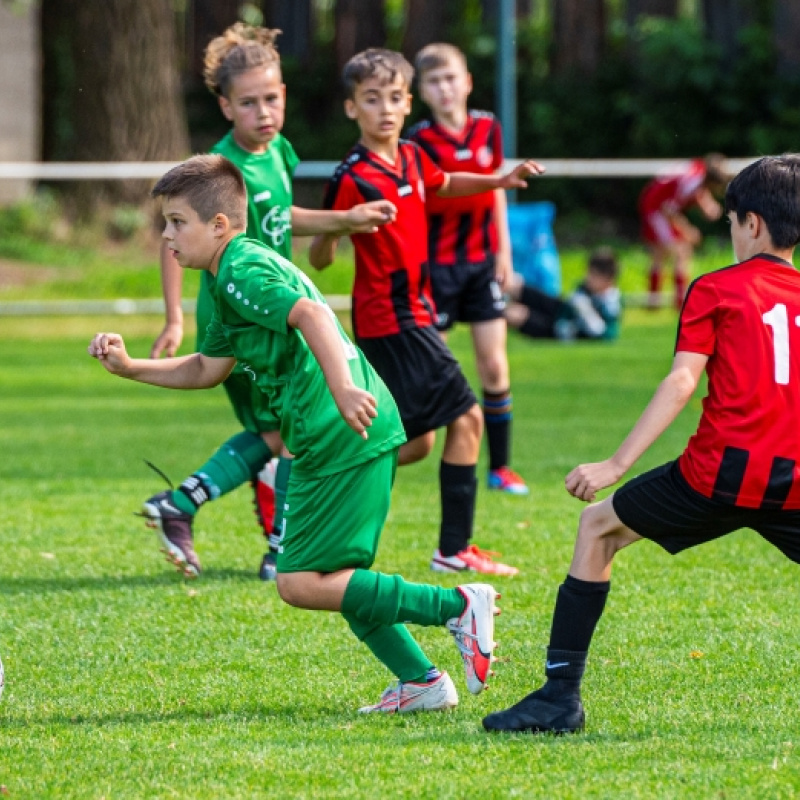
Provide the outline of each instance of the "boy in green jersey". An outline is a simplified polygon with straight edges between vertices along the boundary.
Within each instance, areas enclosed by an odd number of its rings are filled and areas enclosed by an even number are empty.
[[[243,174],[247,190],[247,236],[262,241],[290,260],[292,232],[308,235],[326,232],[368,232],[392,218],[394,208],[387,202],[367,203],[346,213],[303,209],[292,205],[292,176],[299,159],[290,143],[280,133],[284,120],[286,90],[281,77],[280,59],[273,40],[279,32],[237,23],[210,42],[205,52],[204,75],[208,87],[218,98],[223,115],[233,124],[230,132],[211,149],[233,162]],[[254,485],[257,515],[271,544],[261,563],[260,575],[264,580],[274,579],[277,542],[291,463],[288,452],[265,473],[273,477],[275,489],[256,479],[272,456],[282,451],[277,419],[268,421],[266,429],[255,424],[249,379],[237,365],[223,384],[242,430],[230,438],[174,491],[164,491],[146,500],[142,513],[158,531],[165,555],[189,577],[196,577],[201,567],[194,547],[192,526],[196,512],[205,502],[219,498],[249,480]],[[151,349],[151,357],[174,356],[183,338],[183,317],[181,305],[182,271],[165,246],[160,257],[167,323]],[[197,300],[197,349],[201,349],[213,311],[208,274],[204,274]]]
[[[376,704],[361,708],[364,713],[446,709],[458,704],[457,692],[446,672],[438,672],[402,623],[445,626],[454,637],[465,666],[468,689],[477,695],[485,686],[492,658],[496,591],[489,584],[468,584],[452,589],[406,582],[399,576],[370,571],[389,504],[398,448],[406,440],[397,407],[383,382],[348,338],[310,279],[268,247],[245,237],[246,187],[234,164],[219,155],[197,156],[170,170],[155,186],[152,196],[162,199],[166,244],[181,266],[206,270],[213,315],[200,353],[164,360],[130,358],[118,333],[98,333],[87,348],[112,374],[155,385],[180,389],[207,388],[221,383],[237,363],[252,382],[254,416],[262,421],[280,420],[280,435],[295,459],[288,488],[285,518],[277,563],[277,588],[282,599],[295,607],[341,612],[355,634],[397,678]]]

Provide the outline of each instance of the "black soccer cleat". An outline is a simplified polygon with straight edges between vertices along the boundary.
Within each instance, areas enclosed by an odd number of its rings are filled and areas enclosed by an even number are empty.
[[[270,549],[263,556],[259,571],[259,578],[264,582],[275,581],[277,578],[276,553]]]
[[[582,731],[585,726],[585,713],[578,694],[552,698],[542,696],[544,692],[540,689],[528,695],[516,704],[506,710],[490,714],[482,720],[484,729],[491,732],[521,732],[562,734]]]
[[[166,490],[150,498],[143,504],[142,511],[139,515],[145,518],[148,526],[157,530],[162,550],[168,561],[178,568],[186,577],[193,578],[197,577],[201,570],[200,561],[194,549],[192,527],[193,517],[174,506],[171,500],[171,491]]]

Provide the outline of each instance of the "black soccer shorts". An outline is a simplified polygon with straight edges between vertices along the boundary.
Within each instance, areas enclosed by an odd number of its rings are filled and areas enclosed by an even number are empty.
[[[431,286],[437,312],[436,327],[441,331],[448,330],[457,322],[471,323],[489,321],[504,317],[505,303],[502,291],[494,277],[494,258],[479,264],[459,264],[451,266],[431,265]]]
[[[611,498],[614,511],[623,523],[642,537],[652,540],[674,555],[684,550],[724,536],[742,528],[753,529],[793,561],[800,564],[800,510],[745,508],[705,497],[690,486],[680,471],[677,461],[673,461],[642,474],[623,485]]]

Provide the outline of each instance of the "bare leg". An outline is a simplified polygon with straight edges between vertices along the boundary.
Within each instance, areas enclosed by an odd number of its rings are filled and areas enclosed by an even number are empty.
[[[287,604],[300,608],[315,610],[340,611],[345,591],[354,571],[353,569],[345,569],[331,573],[307,572],[278,573],[277,580],[277,587],[279,595]]]
[[[649,288],[648,307],[654,309],[660,307],[660,293],[664,270],[666,262],[670,255],[669,248],[667,245],[658,243],[651,245],[651,262],[649,276]]]
[[[506,322],[504,318],[471,324],[471,330],[476,360],[476,366],[481,385],[484,390],[493,393],[507,391],[510,385],[509,368],[506,350]]]
[[[398,465],[402,466],[414,463],[423,459],[431,452],[435,441],[435,431],[430,431],[407,442],[400,447],[398,457]]]
[[[456,465],[473,465],[477,463],[483,429],[483,417],[479,406],[475,404],[466,412],[459,417],[448,426],[445,444],[442,457],[443,462]]]
[[[622,523],[614,511],[611,496],[598,503],[588,506],[581,515],[573,557],[569,572],[571,576],[580,580],[594,582],[602,582],[609,581],[613,559],[618,551],[643,538]]]

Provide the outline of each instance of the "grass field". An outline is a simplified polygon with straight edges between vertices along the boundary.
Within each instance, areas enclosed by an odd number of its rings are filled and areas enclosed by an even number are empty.
[[[607,610],[596,635],[584,688],[588,732],[573,737],[489,736],[479,727],[482,715],[512,703],[540,682],[555,590],[566,572],[580,505],[563,490],[563,475],[576,463],[606,456],[628,429],[670,362],[675,315],[630,311],[618,344],[561,346],[510,340],[515,398],[515,465],[532,484],[530,500],[479,493],[476,540],[521,567],[520,576],[496,581],[502,593],[497,676],[489,691],[476,698],[466,692],[455,646],[440,629],[413,629],[439,667],[452,672],[462,703],[452,714],[361,718],[354,709],[377,698],[391,678],[353,639],[340,617],[292,610],[254,576],[262,550],[245,489],[204,508],[198,520],[197,546],[206,568],[201,580],[187,584],[160,560],[153,535],[130,513],[161,485],[142,460],[148,458],[179,480],[235,429],[222,392],[172,393],[110,377],[84,351],[96,328],[120,328],[134,353],[143,354],[159,326],[158,318],[90,319],[0,319],[0,499],[3,511],[3,545],[0,551],[0,650],[8,675],[0,715],[0,792],[14,798],[174,798],[330,797],[791,798],[800,794],[797,676],[800,671],[797,569],[748,531],[673,559],[645,542],[619,557]],[[400,470],[376,567],[417,580],[458,581],[428,571],[437,525],[436,459]],[[677,455],[698,418],[698,397],[635,471]],[[470,365],[465,334],[453,336],[453,349]]]

